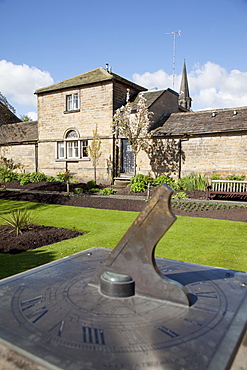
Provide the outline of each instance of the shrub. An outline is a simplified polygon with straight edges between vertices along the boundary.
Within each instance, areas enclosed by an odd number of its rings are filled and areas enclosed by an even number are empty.
[[[132,184],[129,184],[131,192],[137,193],[138,192],[143,192],[147,189],[147,185],[143,182],[136,182]]]
[[[224,178],[219,174],[215,174],[211,176],[211,179],[214,180],[221,180]]]
[[[11,230],[11,232],[14,231],[15,230],[16,231],[16,235],[20,235],[18,234],[22,233],[22,229],[27,229],[29,228],[31,224],[31,220],[30,213],[27,209],[23,210],[18,209],[14,211],[5,216],[0,216],[6,223],[13,227],[13,230]]]
[[[182,199],[189,198],[187,194],[183,192],[179,192],[177,193],[172,195],[172,199]]]
[[[244,175],[240,176],[242,175],[237,176],[239,175],[230,175],[228,176],[224,179],[229,180],[235,181],[233,180],[238,181],[243,181],[245,180],[245,176]]]
[[[178,180],[177,185],[175,190],[185,190],[190,191],[197,190],[201,190],[205,191],[208,183],[206,176],[199,174],[193,174],[193,173],[189,175]]]
[[[46,175],[43,173],[38,172],[34,172],[30,174],[29,173],[30,182],[33,183],[37,182],[46,181],[47,179]]]
[[[22,186],[27,184],[31,182],[30,179],[30,178],[29,174],[19,174],[18,177],[18,179],[20,183],[21,186],[22,184]]]
[[[95,193],[93,192],[98,192],[101,190],[98,188],[92,188],[88,190],[90,191],[88,192]]]
[[[18,174],[10,170],[5,170],[4,176],[3,173],[1,170],[1,166],[0,168],[0,181],[10,182],[10,181],[17,180],[18,178]]]
[[[158,176],[155,180],[154,178],[153,185],[156,186],[157,186],[163,183],[164,183],[171,187],[172,188],[174,188],[175,184],[175,182],[173,178],[165,175],[162,175]]]
[[[92,189],[96,187],[96,184],[94,180],[89,180],[91,181],[88,181],[86,185],[87,185],[88,190]]]
[[[35,172],[27,174],[25,173],[19,174],[18,173],[17,178],[20,182],[20,185],[25,185],[29,183],[34,183],[44,181],[48,181],[46,175],[43,173],[38,172]],[[53,179],[52,181],[54,181]]]
[[[142,174],[138,174],[134,176],[133,176],[130,181],[130,185],[133,185],[131,184],[142,182],[146,184],[146,176]]]
[[[4,185],[4,189],[6,189],[6,182],[11,181],[11,178],[13,171],[21,167],[21,164],[19,163],[14,163],[13,159],[9,159],[1,156],[0,159],[0,181],[2,181]]]
[[[52,176],[48,176],[46,179],[47,182],[52,182],[57,180]]]
[[[74,191],[75,194],[80,194],[84,192],[84,190],[82,188],[78,187],[79,188],[75,188]]]
[[[131,178],[130,183],[128,186],[130,187],[131,192],[142,192],[146,190],[148,186],[148,182],[149,183],[153,181],[153,178],[150,176],[146,176],[142,174],[137,174]]]
[[[115,194],[115,192],[112,188],[108,187],[107,188],[101,189],[100,192],[102,195],[108,195]]]

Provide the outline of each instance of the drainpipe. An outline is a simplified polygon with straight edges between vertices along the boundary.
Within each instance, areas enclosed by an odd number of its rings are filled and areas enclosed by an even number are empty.
[[[182,148],[182,142],[181,144],[182,140],[180,139],[179,138],[178,145],[179,160],[178,165],[178,177],[180,180],[181,176],[181,170],[182,152],[181,154]]]
[[[38,172],[38,143],[35,143],[34,150],[34,160],[35,168],[35,172]]]

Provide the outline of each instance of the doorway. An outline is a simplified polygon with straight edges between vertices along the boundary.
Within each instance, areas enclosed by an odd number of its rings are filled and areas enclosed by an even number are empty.
[[[127,139],[122,139],[122,149],[121,168],[121,173],[128,175],[128,174],[132,176],[134,173],[134,155],[131,144],[129,143]]]

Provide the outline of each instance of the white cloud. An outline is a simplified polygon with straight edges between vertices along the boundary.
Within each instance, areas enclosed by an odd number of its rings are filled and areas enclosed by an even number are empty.
[[[31,67],[25,64],[21,65],[16,65],[11,62],[7,62],[6,60],[0,60],[0,92],[10,100],[12,105],[17,104],[27,106],[32,106],[36,107],[36,97],[34,94],[35,90],[41,87],[49,85],[53,83],[53,80],[49,72],[43,71],[35,67]]]
[[[37,113],[35,112],[28,112],[25,114],[33,120],[31,121],[36,121],[37,119]]]
[[[153,73],[147,72],[146,72],[142,75],[140,75],[136,73],[132,76],[134,81],[136,83],[149,89],[157,88],[159,89],[163,89],[169,87],[171,88],[173,84],[173,77],[172,75],[168,75],[164,70],[159,70]]]
[[[223,108],[227,108],[243,106],[247,106],[247,72],[242,72],[238,70],[233,70],[229,72],[221,66],[211,62],[208,62],[202,66],[196,65],[188,75],[190,94],[193,100],[192,107],[195,110],[200,109]],[[142,75],[134,74],[133,78],[135,82],[148,88],[158,87],[160,89],[172,88],[172,75],[166,74],[162,69],[153,73],[146,72]],[[181,79],[181,74],[175,76],[175,91],[179,91],[179,87]]]

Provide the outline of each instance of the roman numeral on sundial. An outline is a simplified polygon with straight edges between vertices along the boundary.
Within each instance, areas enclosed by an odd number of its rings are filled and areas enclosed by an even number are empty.
[[[105,345],[104,331],[100,329],[82,326],[82,331],[83,341],[84,343],[97,344]]]
[[[170,329],[163,325],[159,327],[157,327],[158,330],[162,332],[168,336],[172,338],[176,338],[180,336],[179,334]]]
[[[48,310],[45,305],[41,307],[38,307],[29,313],[26,314],[27,319],[31,319],[32,323],[35,323],[43,317],[48,311]],[[36,306],[42,303],[43,303],[43,296],[41,295],[27,300],[23,300],[21,303],[21,308],[23,312],[27,310],[31,309]]]

